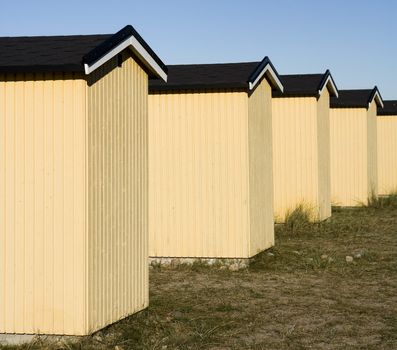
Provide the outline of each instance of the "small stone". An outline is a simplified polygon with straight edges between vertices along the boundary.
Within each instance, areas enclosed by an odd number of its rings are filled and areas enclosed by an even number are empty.
[[[296,251],[293,251],[294,254],[301,255],[301,252],[294,250]]]
[[[208,266],[212,266],[216,264],[218,261],[218,259],[207,259],[206,263]]]
[[[183,314],[181,312],[177,311],[176,311],[172,313],[173,318],[178,319],[179,319],[183,318]]]
[[[226,270],[227,267],[223,265],[222,266],[221,265],[219,269],[222,270]]]
[[[328,260],[329,263],[334,262],[334,259],[331,257],[329,257]]]
[[[346,262],[349,262],[347,263],[353,262],[353,257],[351,256],[346,256],[345,260],[346,258]]]
[[[267,255],[272,256],[274,256],[274,253],[268,252]]]
[[[308,258],[309,261],[313,261],[313,258]]]
[[[95,335],[94,338],[94,340],[98,342],[102,342],[102,337],[99,335]]]
[[[358,253],[355,255],[355,259],[356,258],[360,259],[362,256],[360,253]]]
[[[183,260],[183,264],[185,264],[189,266],[193,265],[195,261],[195,259],[193,258],[184,258]]]
[[[326,259],[328,258],[328,255],[324,254],[322,256],[321,254],[321,259],[325,260]]]
[[[170,265],[172,266],[176,266],[180,265],[180,259],[176,258],[173,258],[171,261]]]
[[[236,263],[234,263],[230,265],[229,268],[230,271],[235,271],[239,270],[239,265]]]

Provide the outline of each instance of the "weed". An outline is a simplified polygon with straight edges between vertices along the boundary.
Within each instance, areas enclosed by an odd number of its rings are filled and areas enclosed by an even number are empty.
[[[294,234],[298,234],[303,232],[310,228],[314,219],[313,209],[309,206],[303,203],[297,206],[294,210],[287,212],[284,225],[287,230]]]
[[[396,194],[395,192],[388,195],[380,196],[371,196],[368,200],[368,202],[367,207],[377,209],[388,208],[392,208],[396,209],[397,207],[397,192]]]

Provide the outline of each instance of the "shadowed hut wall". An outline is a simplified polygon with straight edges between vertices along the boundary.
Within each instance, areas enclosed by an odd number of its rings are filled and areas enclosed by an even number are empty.
[[[272,104],[271,87],[267,81],[263,80],[250,97],[248,103],[248,131],[249,153],[249,177],[250,207],[250,257],[261,251],[274,245],[273,173],[272,116]]]
[[[148,207],[147,106],[148,76],[136,62],[124,53],[122,67],[117,67],[117,56],[91,74],[88,80],[87,160],[88,230],[87,284],[88,316],[87,323],[88,331],[92,332],[124,317],[145,308],[148,304],[148,268],[147,253]]]
[[[318,195],[319,217],[321,219],[325,219],[331,216],[331,181],[330,158],[330,96],[328,90],[325,89],[318,100],[317,105],[317,116],[318,130],[317,138],[318,150],[318,170],[319,186]]]
[[[374,101],[370,106],[368,110],[368,116],[367,139],[367,150],[368,158],[367,162],[368,172],[368,182],[367,186],[368,190],[368,197],[377,196],[378,194],[378,177],[377,154],[377,106]]]

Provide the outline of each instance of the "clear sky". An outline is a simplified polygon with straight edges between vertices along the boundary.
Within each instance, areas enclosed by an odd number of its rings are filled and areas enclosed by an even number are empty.
[[[280,74],[299,73],[317,73],[330,69],[339,88],[370,88],[377,84],[384,99],[397,99],[397,0],[271,0],[129,0],[89,0],[16,0],[2,2],[0,9],[0,36],[79,34],[112,33],[131,23],[166,64],[257,61],[268,55]]]

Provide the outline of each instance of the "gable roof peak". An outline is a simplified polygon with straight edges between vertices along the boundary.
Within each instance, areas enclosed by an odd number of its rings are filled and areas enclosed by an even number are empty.
[[[156,80],[149,80],[149,92],[153,93],[163,91],[194,90],[216,90],[231,89],[250,93],[257,87],[262,79],[266,78],[274,89],[283,89],[283,85],[276,70],[267,55],[261,62],[222,63],[206,64],[190,64],[168,65],[168,79],[167,83]]]
[[[89,74],[113,57],[126,48],[130,49],[146,68],[152,77],[167,78],[166,66],[130,24],[114,34],[80,35],[19,37],[0,37],[0,73],[26,73],[49,72],[72,72]]]
[[[364,108],[368,109],[374,100],[378,106],[383,107],[383,100],[377,87],[376,86],[371,89],[355,89],[339,90],[339,98],[331,97],[331,108]]]
[[[326,70],[325,73],[296,74],[280,75],[281,81],[285,86],[284,94],[277,91],[273,92],[273,97],[314,97],[319,98],[326,87],[332,96],[338,96],[338,90],[336,86],[332,76],[329,70]]]

